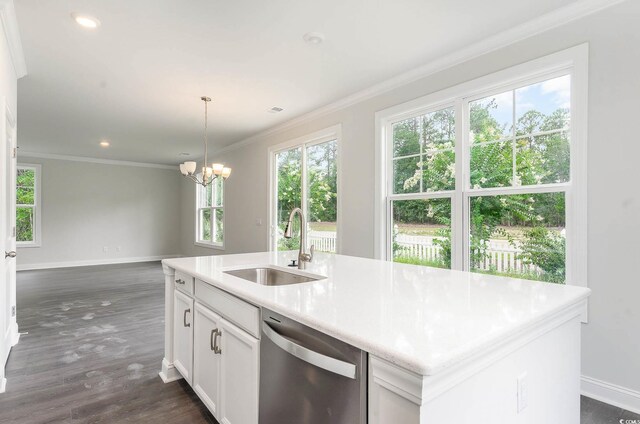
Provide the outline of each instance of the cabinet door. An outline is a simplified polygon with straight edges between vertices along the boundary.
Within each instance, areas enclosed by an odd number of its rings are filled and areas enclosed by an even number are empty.
[[[174,366],[191,385],[192,373],[193,347],[193,299],[174,289],[174,321],[173,325],[174,333],[174,343],[173,347],[174,355]]]
[[[221,416],[220,421],[225,424],[258,424],[259,359],[259,341],[255,338],[222,318],[222,327],[221,346],[222,350],[221,371]]]
[[[219,413],[220,397],[220,381],[221,351],[218,353],[217,347],[221,347],[220,333],[223,331],[220,316],[208,309],[197,303],[195,306],[194,329],[194,357],[193,380],[193,389],[214,416],[218,417]]]

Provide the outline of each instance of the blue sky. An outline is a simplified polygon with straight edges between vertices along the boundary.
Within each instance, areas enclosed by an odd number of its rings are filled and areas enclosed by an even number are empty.
[[[570,105],[570,75],[564,76],[516,89],[516,120],[529,110],[534,109],[547,115],[559,108],[568,108]],[[513,91],[509,91],[478,100],[484,103],[489,101],[495,99],[498,107],[491,110],[491,114],[496,120],[502,124],[506,124],[506,130],[510,129],[512,124],[513,104]]]

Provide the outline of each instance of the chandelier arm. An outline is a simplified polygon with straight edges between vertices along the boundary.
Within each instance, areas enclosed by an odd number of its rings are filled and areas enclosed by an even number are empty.
[[[201,184],[201,183],[195,175],[187,175],[187,177],[188,177],[193,181],[199,184]]]

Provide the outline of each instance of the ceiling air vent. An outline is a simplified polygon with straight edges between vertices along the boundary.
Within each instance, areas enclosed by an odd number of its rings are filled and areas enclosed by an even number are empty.
[[[273,107],[267,111],[270,113],[278,113],[283,111],[285,109],[278,107]]]

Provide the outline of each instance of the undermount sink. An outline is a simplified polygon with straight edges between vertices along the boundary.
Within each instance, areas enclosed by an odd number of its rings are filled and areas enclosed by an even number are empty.
[[[269,286],[277,286],[302,283],[320,280],[326,278],[321,276],[304,275],[285,271],[276,268],[266,267],[255,267],[249,268],[224,271],[224,273],[259,284]]]

